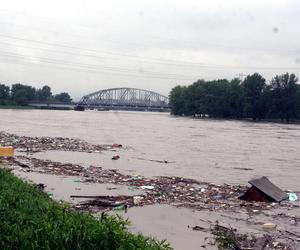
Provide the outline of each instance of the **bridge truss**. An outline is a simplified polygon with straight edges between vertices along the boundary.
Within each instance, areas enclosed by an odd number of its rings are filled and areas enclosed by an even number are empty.
[[[108,89],[102,90],[83,96],[78,105],[80,105],[89,108],[108,107],[118,109],[118,108],[125,109],[142,109],[146,110],[165,109],[169,109],[169,101],[167,97],[155,92],[142,89],[132,88],[112,88]]]

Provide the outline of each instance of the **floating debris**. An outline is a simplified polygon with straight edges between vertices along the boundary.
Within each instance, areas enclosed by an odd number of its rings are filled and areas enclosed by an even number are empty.
[[[14,155],[14,148],[10,146],[6,147],[4,147],[0,146],[0,157],[13,157]]]
[[[276,229],[277,225],[273,223],[266,223],[262,225],[262,228],[266,231],[268,231]]]
[[[239,167],[233,167],[233,169],[242,170],[246,171],[250,171],[255,170],[253,168]]]
[[[152,190],[156,187],[152,186],[141,186],[141,189],[146,190]]]
[[[133,198],[132,196],[99,196],[79,195],[72,195],[69,197],[74,198],[83,198],[90,199],[75,205],[75,208],[80,210],[98,212],[100,211],[113,209],[118,211],[123,210],[127,213],[127,208],[134,205]]]
[[[296,193],[289,193],[291,192],[287,193],[289,201],[290,201],[294,202],[298,200],[298,197]]]
[[[4,132],[0,132],[0,144],[7,147],[9,146],[24,152],[30,153],[34,153],[44,151],[52,150],[73,151],[77,152],[98,153],[104,150],[112,149],[114,147],[110,145],[97,145],[91,144],[79,139],[70,138],[54,137],[35,137],[21,136]]]
[[[87,183],[105,183],[109,184],[125,185],[132,191],[140,190],[144,193],[135,199],[134,205],[139,206],[158,204],[172,204],[178,207],[185,207],[200,210],[206,209],[211,211],[224,210],[234,211],[242,208],[246,208],[249,214],[260,213],[264,210],[267,210],[278,207],[299,207],[298,203],[286,202],[281,202],[281,204],[264,202],[240,202],[239,197],[247,191],[247,187],[240,185],[217,185],[210,183],[200,182],[196,180],[178,177],[166,177],[168,176],[148,178],[142,176],[130,175],[125,175],[114,169],[104,169],[100,167],[92,165],[88,167],[84,167],[76,164],[54,162],[47,160],[43,160],[25,156],[16,156],[11,162],[12,167],[28,172],[35,172],[56,175],[76,176],[75,182],[79,184],[80,182]]]
[[[168,164],[169,163],[175,163],[175,161],[160,160],[148,159],[139,157],[135,159],[141,160],[153,162],[162,163]]]
[[[121,157],[118,155],[114,156],[113,155],[112,160],[117,160]]]
[[[37,184],[32,185],[39,190],[42,191],[44,191],[45,187],[46,187],[45,184],[41,183]]]

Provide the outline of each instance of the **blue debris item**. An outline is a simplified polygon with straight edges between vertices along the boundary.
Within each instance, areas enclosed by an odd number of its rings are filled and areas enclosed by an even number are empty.
[[[122,212],[126,210],[125,206],[124,205],[120,205],[120,206],[115,207],[113,210],[117,212]]]
[[[297,200],[298,198],[296,194],[297,193],[287,193],[287,194],[289,197],[289,201],[292,201],[293,202]]]

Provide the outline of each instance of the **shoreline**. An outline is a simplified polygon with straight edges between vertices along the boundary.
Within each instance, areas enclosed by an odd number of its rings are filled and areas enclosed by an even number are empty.
[[[16,110],[14,109],[19,110],[25,110],[35,109],[37,108],[28,106],[12,105],[0,105],[0,110],[5,110],[9,109]]]
[[[236,121],[253,123],[262,124],[266,123],[270,123],[286,125],[300,125],[300,119],[288,122],[281,121],[280,119],[267,119],[257,120],[253,120],[250,118],[243,118],[239,119],[231,118],[222,118],[204,117],[186,116],[182,116],[178,115],[170,114],[172,117],[185,118],[197,120],[201,120],[218,121]]]

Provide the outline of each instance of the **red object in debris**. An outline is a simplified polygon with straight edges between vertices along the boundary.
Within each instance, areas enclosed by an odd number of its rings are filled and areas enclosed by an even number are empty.
[[[275,201],[271,198],[267,196],[258,189],[255,187],[253,186],[249,188],[245,194],[240,197],[238,197],[242,200],[244,200],[250,202],[254,201],[259,202],[273,202]]]
[[[122,144],[113,144],[112,147],[117,148],[123,147],[122,146]]]

